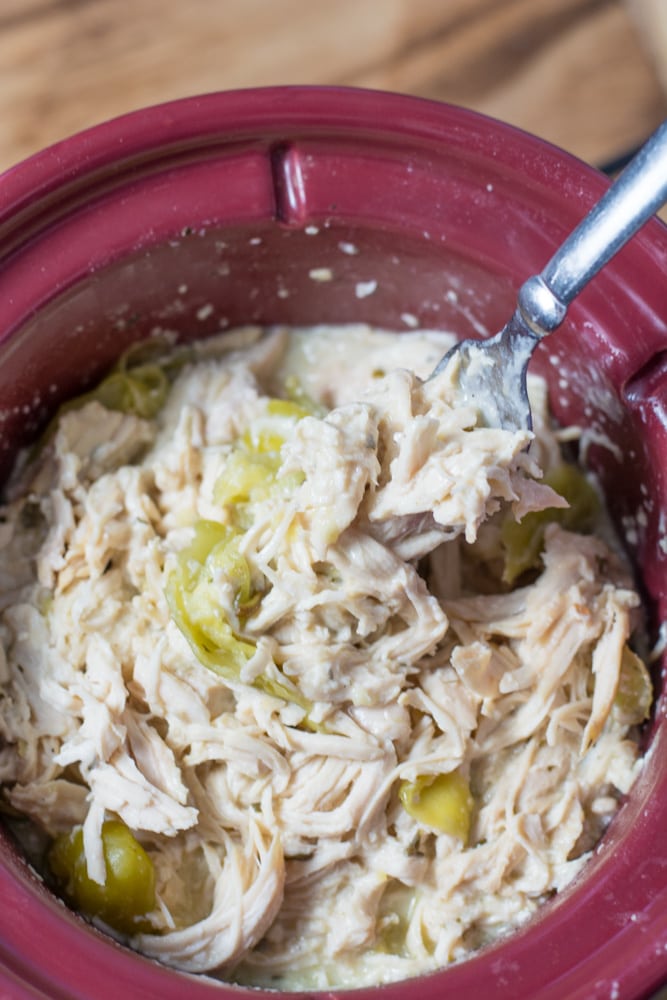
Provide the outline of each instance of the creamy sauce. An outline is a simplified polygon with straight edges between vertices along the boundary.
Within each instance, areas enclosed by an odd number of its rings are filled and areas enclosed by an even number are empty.
[[[460,960],[521,924],[578,872],[630,787],[640,764],[635,735],[647,707],[644,669],[627,648],[639,608],[628,570],[602,538],[563,527],[564,500],[540,477],[563,467],[559,438],[548,426],[544,383],[530,380],[535,436],[478,426],[474,410],[461,404],[447,375],[422,383],[453,341],[445,334],[414,332],[396,335],[354,326],[303,331],[245,329],[204,344],[168,370],[173,385],[153,416],[140,415],[145,399],[110,412],[100,395],[66,412],[30,467],[12,484],[0,527],[0,672],[2,679],[0,774],[5,802],[31,821],[47,849],[81,827],[86,878],[106,885],[104,822],[119,819],[145,851],[154,872],[155,904],[118,933],[134,948],[177,968],[250,984],[299,989],[353,987],[410,977]],[[507,578],[514,520],[547,509],[533,558]]]

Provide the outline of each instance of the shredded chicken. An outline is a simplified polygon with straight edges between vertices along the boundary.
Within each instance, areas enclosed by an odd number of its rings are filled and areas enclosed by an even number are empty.
[[[638,601],[627,566],[608,542],[558,522],[567,503],[541,476],[563,461],[557,435],[549,428],[543,384],[532,380],[535,434],[482,427],[473,408],[459,405],[450,373],[422,381],[451,341],[443,334],[392,335],[362,327],[238,332],[231,340],[203,343],[180,365],[163,406],[152,416],[110,410],[94,397],[70,408],[10,489],[0,519],[0,775],[5,805],[26,817],[48,844],[81,829],[87,879],[103,887],[108,876],[102,832],[108,819],[121,821],[146,852],[154,872],[157,897],[128,944],[168,965],[250,984],[306,989],[352,986],[401,979],[456,961],[522,923],[577,873],[628,791],[640,764],[636,732],[646,706],[627,705],[628,642],[638,623]],[[537,560],[512,583],[503,577],[505,523],[551,509]]]

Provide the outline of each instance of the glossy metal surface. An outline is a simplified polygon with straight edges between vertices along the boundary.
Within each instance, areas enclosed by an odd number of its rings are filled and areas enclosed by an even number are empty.
[[[485,425],[519,429],[532,427],[526,383],[526,368],[539,339],[561,326],[572,301],[612,258],[667,200],[667,121],[655,132],[602,197],[575,228],[539,274],[529,277],[519,288],[517,308],[499,333],[482,342],[465,340],[449,351],[435,369],[434,375],[455,359],[458,366],[457,382],[465,399],[476,405]]]

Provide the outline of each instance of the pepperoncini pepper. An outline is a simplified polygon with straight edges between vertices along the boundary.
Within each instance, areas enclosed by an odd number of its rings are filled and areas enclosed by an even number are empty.
[[[538,567],[543,547],[545,527],[552,522],[557,522],[568,530],[583,532],[592,530],[600,510],[600,503],[595,489],[580,469],[571,463],[562,463],[545,475],[544,482],[570,503],[568,508],[551,508],[526,514],[519,523],[511,516],[505,520],[501,529],[501,538],[505,559],[503,578],[507,583],[513,583],[524,571]]]
[[[56,838],[48,854],[48,865],[66,900],[85,916],[99,918],[115,930],[130,935],[146,929],[145,916],[155,908],[155,878],[153,865],[147,853],[123,822],[110,819],[102,825],[102,842],[106,873],[103,885],[89,878],[84,848],[82,827],[76,827],[71,831]]]
[[[465,845],[469,837],[472,809],[475,804],[466,779],[458,770],[438,775],[421,775],[414,781],[403,781],[399,789],[399,798],[407,813],[421,824],[457,838]]]

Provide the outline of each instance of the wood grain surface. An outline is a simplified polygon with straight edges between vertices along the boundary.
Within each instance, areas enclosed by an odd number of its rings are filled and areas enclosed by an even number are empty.
[[[636,12],[619,0],[327,0],[7,0],[0,0],[0,170],[42,147],[84,127],[144,105],[211,90],[283,83],[360,85],[401,91],[469,106],[524,127],[599,165],[615,158],[641,141],[667,112],[667,101],[644,33],[637,30]],[[630,0],[637,6],[655,0]]]

